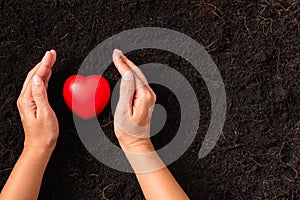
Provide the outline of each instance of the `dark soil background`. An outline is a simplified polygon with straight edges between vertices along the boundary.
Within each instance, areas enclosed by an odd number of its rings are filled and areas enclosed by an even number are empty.
[[[127,56],[137,64],[157,62],[169,65],[182,73],[190,82],[197,92],[202,116],[197,137],[187,152],[178,161],[168,166],[191,199],[300,199],[300,193],[300,92],[299,88],[300,82],[299,50],[300,42],[300,6],[298,0],[276,1],[272,0],[246,1],[223,0],[217,1],[176,1],[168,0],[164,1],[146,0],[131,1],[127,0],[109,1],[58,0],[33,2],[29,1],[6,1],[0,0],[0,86],[1,90],[0,105],[0,189],[4,185],[22,149],[23,141],[23,131],[16,105],[16,101],[27,73],[41,58],[46,50],[56,49],[58,54],[49,89],[49,97],[60,123],[60,135],[57,147],[47,168],[40,194],[40,199],[144,199],[134,174],[118,172],[102,164],[92,157],[82,144],[76,132],[71,113],[65,105],[62,96],[62,87],[67,77],[76,73],[82,61],[95,46],[111,36],[128,29],[151,26],[170,28],[188,35],[203,45],[211,55],[218,67],[225,83],[228,109],[223,132],[216,146],[208,156],[199,160],[197,156],[208,126],[210,117],[210,101],[208,91],[203,81],[190,64],[169,52],[147,49],[132,52]],[[162,147],[172,139],[172,129],[178,125],[178,118],[174,117],[153,140],[157,147]],[[115,141],[113,130],[113,118],[108,107],[98,118],[108,137]],[[158,95],[158,101],[164,104],[168,104],[167,98],[174,99],[174,95],[154,84],[154,88]],[[104,74],[113,86],[120,77],[111,65]]]

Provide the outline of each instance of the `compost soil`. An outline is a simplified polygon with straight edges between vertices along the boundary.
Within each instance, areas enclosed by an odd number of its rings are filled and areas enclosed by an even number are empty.
[[[44,176],[39,199],[144,199],[143,195],[134,174],[120,172],[106,166],[95,159],[84,147],[75,129],[71,111],[66,107],[62,95],[62,88],[65,80],[71,75],[76,74],[83,60],[93,48],[106,39],[125,30],[143,27],[164,27],[184,33],[203,45],[217,65],[225,84],[227,99],[227,114],[223,131],[215,147],[206,157],[199,159],[198,153],[210,122],[210,97],[202,78],[188,62],[169,52],[152,49],[140,49],[126,55],[138,65],[153,62],[165,64],[179,71],[190,82],[197,94],[201,111],[201,119],[197,135],[191,147],[175,162],[168,167],[191,199],[300,199],[300,193],[300,152],[300,78],[299,54],[300,38],[299,16],[300,10],[299,0],[283,1],[235,1],[231,0],[213,1],[200,1],[144,0],[132,1],[126,0],[108,1],[59,0],[34,2],[30,1],[13,1],[1,0],[0,5],[0,78],[0,188],[3,187],[22,150],[24,137],[16,102],[27,73],[42,57],[45,51],[54,48],[57,52],[57,59],[49,85],[48,93],[50,103],[57,115],[60,126],[60,134],[58,142]],[[152,138],[156,148],[161,148],[172,140],[178,128],[180,113],[175,112],[179,105],[174,94],[166,88],[156,85],[152,85],[158,97],[158,102],[167,107],[168,119],[163,129]],[[108,138],[117,145],[113,130],[113,116],[109,106],[97,117]],[[112,64],[104,74],[113,88],[120,76]]]

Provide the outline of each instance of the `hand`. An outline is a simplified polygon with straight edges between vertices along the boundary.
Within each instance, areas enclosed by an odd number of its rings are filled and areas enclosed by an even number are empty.
[[[52,72],[51,68],[52,68],[56,60],[56,52],[53,50],[47,51],[40,63],[39,63],[29,72],[25,81],[20,95],[17,101],[17,105],[23,126],[25,134],[24,149],[44,150],[48,150],[52,151],[55,147],[58,136],[59,131],[58,122],[55,114],[48,102],[47,93],[48,82],[50,78]]]
[[[116,136],[123,150],[128,152],[141,153],[152,152],[154,149],[150,139],[150,125],[152,113],[155,104],[156,98],[155,94],[148,84],[146,78],[138,67],[125,56],[123,55],[121,51],[116,49],[113,53],[113,60],[115,65],[122,76],[120,91],[120,97],[114,117],[114,128]]]
[[[150,139],[150,125],[152,113],[156,99],[156,96],[148,84],[146,78],[138,67],[124,56],[120,50],[114,50],[113,55],[113,60],[115,65],[122,76],[120,88],[120,97],[116,109],[114,117],[114,127],[116,136],[136,175],[146,199],[188,199],[188,197],[174,178],[155,151]]]

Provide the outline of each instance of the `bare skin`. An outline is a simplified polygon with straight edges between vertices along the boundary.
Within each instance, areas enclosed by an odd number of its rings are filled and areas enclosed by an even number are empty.
[[[49,104],[46,91],[51,74],[51,70],[56,60],[56,52],[52,50],[47,52],[41,62],[36,65],[29,73],[25,81],[20,95],[17,102],[18,107],[25,134],[24,148],[5,185],[0,195],[0,200],[28,200],[37,199],[39,192],[44,172],[56,144],[59,132],[57,119],[55,114]],[[185,193],[156,153],[150,139],[150,134],[148,130],[142,129],[135,135],[126,131],[126,127],[117,124],[118,118],[115,121],[115,134],[130,163],[135,171],[138,180],[146,199],[189,199]],[[125,105],[129,112],[124,115],[117,115],[114,117],[120,117],[120,121],[131,121],[142,127],[150,125],[152,111],[156,98],[155,94],[147,83],[145,78],[141,71],[125,56],[120,51],[115,50],[113,56],[115,65],[122,76],[120,96],[119,102],[116,111],[119,111]],[[140,173],[144,167],[139,162],[131,157],[131,154],[153,153],[151,157],[142,157],[143,161],[149,164],[154,163],[158,163],[159,169],[144,173]]]
[[[18,99],[17,104],[24,130],[25,135],[24,148],[4,187],[0,195],[0,199],[7,200],[23,199],[27,200],[37,199],[43,175],[48,162],[55,147],[59,132],[57,119],[53,111],[48,102],[46,89],[51,75],[51,69],[56,59],[56,52],[53,50],[47,52],[41,62],[36,65],[29,73],[25,81],[20,95]]]
[[[130,106],[128,115],[123,116],[115,115],[115,117],[130,117],[134,123],[141,126],[145,126],[150,124],[152,114],[151,109],[155,103],[156,98],[155,94],[145,80],[145,78],[142,73],[138,70],[136,65],[130,61],[127,57],[123,55],[121,51],[115,49],[113,57],[114,63],[118,70],[122,76],[120,91],[120,96],[119,103],[122,101],[127,101],[124,105]],[[137,178],[141,187],[145,197],[150,200],[153,199],[157,200],[158,199],[188,199],[188,197],[174,178],[166,166],[159,166],[160,169],[153,171],[142,173],[136,173]],[[120,144],[126,155],[128,155],[126,152],[138,154],[153,152],[155,153],[150,157],[145,156],[142,162],[151,163],[155,162],[160,164],[162,163],[158,155],[157,155],[149,137],[145,138],[144,136],[151,133],[142,133],[138,130],[137,132],[143,136],[139,137],[123,131],[127,128],[125,127],[119,127],[115,119],[115,132]],[[130,154],[127,158],[135,171],[138,166],[140,172],[142,169],[144,163],[135,163],[139,161],[131,159]],[[131,97],[126,99],[127,94],[121,94],[134,90]],[[134,86],[143,79],[143,86]],[[116,113],[118,109],[119,109],[117,105]]]

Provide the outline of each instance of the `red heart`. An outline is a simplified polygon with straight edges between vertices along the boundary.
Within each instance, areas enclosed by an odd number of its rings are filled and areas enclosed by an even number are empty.
[[[110,89],[108,81],[103,77],[99,75],[93,75],[86,77],[78,75],[73,75],[67,79],[64,85],[63,89],[63,93],[64,99],[67,105],[75,114],[84,119],[90,119],[96,116],[103,111],[109,100],[110,96]]]

